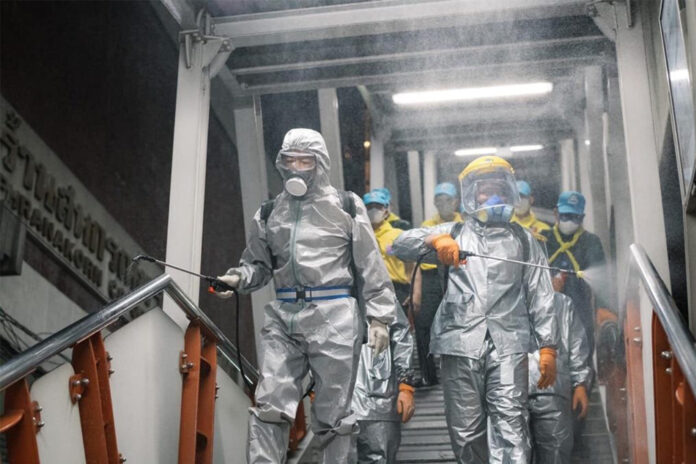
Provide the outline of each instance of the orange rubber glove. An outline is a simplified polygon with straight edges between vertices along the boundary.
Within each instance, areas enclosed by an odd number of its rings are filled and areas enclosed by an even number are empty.
[[[414,391],[413,387],[405,383],[399,383],[399,392],[397,400],[397,411],[401,416],[402,423],[405,423],[409,421],[415,412],[414,397],[413,395]]]
[[[541,375],[537,385],[541,390],[549,387],[555,383],[556,375],[556,349],[548,347],[544,347],[540,349],[539,370]]]
[[[459,247],[456,241],[448,234],[439,234],[441,235],[434,236],[431,241],[432,247],[437,251],[438,259],[445,265],[450,265],[456,267],[458,267],[460,263],[459,254]]]
[[[574,390],[572,401],[572,407],[573,411],[577,410],[579,405],[581,408],[577,418],[583,419],[586,416],[588,408],[588,398],[586,389],[584,385],[578,385]]]
[[[596,323],[597,327],[601,327],[604,323],[609,322],[617,322],[618,318],[616,314],[610,310],[606,308],[598,308],[596,311]]]

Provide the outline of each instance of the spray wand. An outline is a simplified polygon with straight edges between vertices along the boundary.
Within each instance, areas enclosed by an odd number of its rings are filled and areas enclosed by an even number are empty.
[[[151,262],[159,264],[165,267],[169,267],[180,271],[197,277],[208,282],[209,287],[208,288],[209,293],[225,291],[232,291],[236,293],[236,289],[215,277],[205,275],[193,272],[174,265],[172,265],[147,255],[138,255],[134,257],[130,266],[132,266],[140,260]]]
[[[470,257],[478,257],[517,264],[544,269],[561,273],[576,275],[579,279],[584,277],[583,271],[578,271],[563,269],[556,267],[543,265],[517,260],[480,254],[469,251],[459,251],[459,259],[463,261]]]
[[[159,264],[165,267],[169,267],[199,278],[208,282],[208,289],[209,293],[225,291],[233,291],[236,303],[236,319],[235,330],[237,359],[241,376],[243,380],[250,392],[254,392],[255,386],[247,378],[245,374],[241,355],[239,329],[240,325],[239,318],[240,307],[239,296],[237,289],[214,277],[201,274],[170,264],[147,255],[137,255],[132,261],[128,268],[127,273],[129,273],[132,267],[139,261],[147,261]]]

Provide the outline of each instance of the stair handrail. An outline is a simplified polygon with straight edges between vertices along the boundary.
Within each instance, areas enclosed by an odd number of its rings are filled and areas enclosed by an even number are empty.
[[[692,392],[696,396],[696,342],[676,304],[645,250],[640,244],[635,243],[630,246],[633,263],[641,278],[656,314],[665,331],[674,355]]]
[[[153,279],[98,311],[85,316],[27,349],[0,366],[0,391],[26,376],[47,360],[109,326],[138,305],[164,291],[172,298],[191,320],[199,321],[204,331],[215,339],[220,350],[237,371],[241,372],[237,362],[237,348],[216,325],[183,291],[170,275],[165,273]],[[258,379],[258,370],[242,355],[245,377],[252,383]],[[154,308],[147,308],[146,312]]]

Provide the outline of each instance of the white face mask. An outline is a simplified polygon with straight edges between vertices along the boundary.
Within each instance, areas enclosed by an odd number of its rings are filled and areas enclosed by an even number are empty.
[[[368,216],[372,225],[379,225],[386,217],[386,212],[385,210],[373,209],[369,209],[368,212]]]
[[[519,202],[515,208],[515,213],[519,216],[526,216],[529,212],[531,207],[530,200],[529,198],[521,198]]]
[[[306,182],[300,177],[293,176],[289,178],[285,181],[285,190],[291,195],[295,197],[301,197],[305,195],[308,189]]]
[[[581,225],[573,221],[559,221],[559,225],[558,226],[561,233],[565,235],[571,235],[575,233]]]

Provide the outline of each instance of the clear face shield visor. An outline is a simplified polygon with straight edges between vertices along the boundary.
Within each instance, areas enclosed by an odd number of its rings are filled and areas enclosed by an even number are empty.
[[[505,170],[496,170],[492,172],[480,174],[473,173],[460,180],[462,205],[465,212],[483,222],[507,222],[511,218],[515,205],[519,204],[520,199],[513,174]]]

